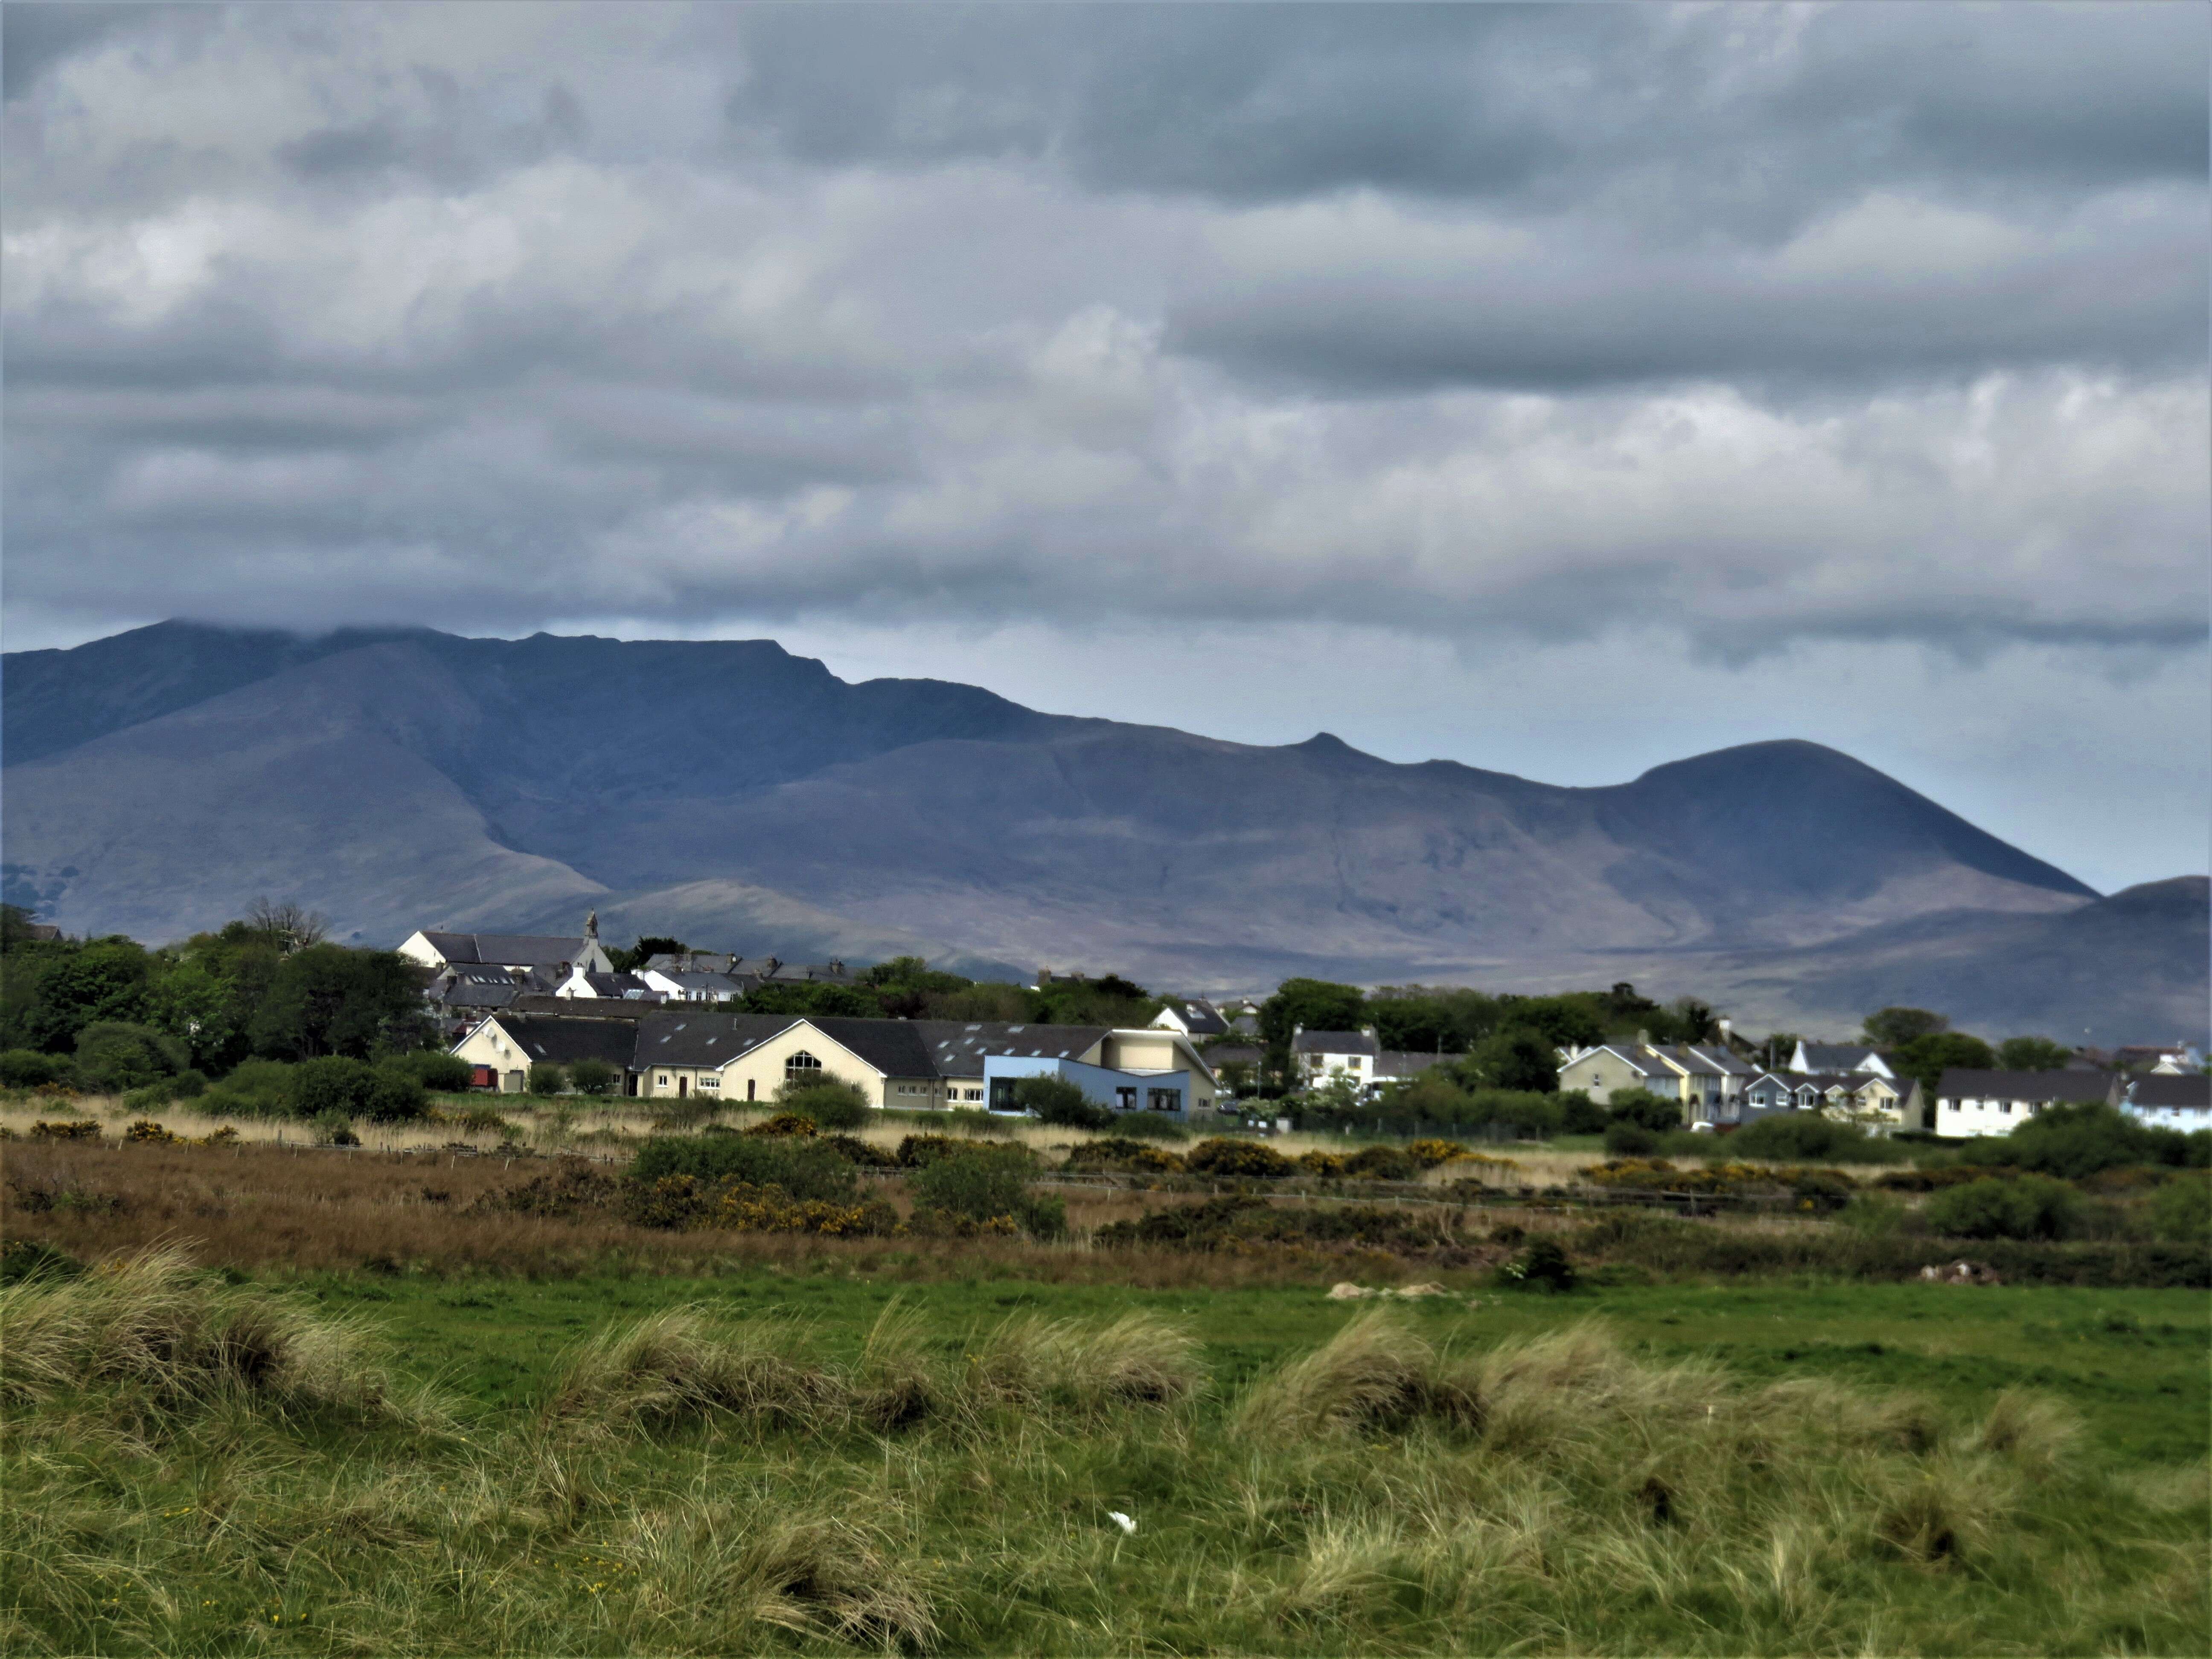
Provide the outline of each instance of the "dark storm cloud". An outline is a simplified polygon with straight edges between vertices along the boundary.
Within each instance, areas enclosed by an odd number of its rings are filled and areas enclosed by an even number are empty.
[[[507,630],[593,616],[697,632],[730,617],[862,616],[877,623],[1314,617],[1484,645],[1599,637],[1633,619],[1740,663],[1806,640],[2185,645],[2203,607],[2206,18],[2200,8],[1118,7],[576,7],[449,4],[8,13],[6,519],[11,605],[290,622],[447,621]]]

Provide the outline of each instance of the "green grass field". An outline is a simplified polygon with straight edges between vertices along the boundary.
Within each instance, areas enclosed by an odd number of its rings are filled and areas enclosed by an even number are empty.
[[[324,1276],[243,1284],[160,1266],[0,1291],[7,1492],[0,1513],[0,1651],[189,1654],[803,1652],[1242,1653],[2191,1653],[2208,1650],[2208,1302],[2191,1291],[1903,1285],[1636,1286],[1553,1297],[1510,1291],[1390,1304],[1332,1302],[1312,1285],[1146,1291],[982,1279],[886,1286],[833,1271],[568,1279]]]

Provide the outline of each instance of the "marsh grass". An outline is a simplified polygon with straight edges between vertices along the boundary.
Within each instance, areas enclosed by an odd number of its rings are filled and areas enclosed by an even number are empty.
[[[2019,1392],[1948,1414],[1913,1396],[1800,1377],[1760,1382],[1701,1359],[1661,1362],[1589,1322],[1479,1343],[1399,1310],[1361,1310],[1318,1345],[1231,1379],[1208,1372],[1188,1324],[1153,1316],[1012,1319],[946,1332],[895,1303],[847,1342],[806,1320],[670,1309],[588,1337],[547,1366],[536,1399],[428,1434],[402,1412],[392,1360],[365,1329],[200,1273],[170,1252],[11,1286],[0,1302],[7,1501],[0,1505],[0,1649],[11,1653],[573,1653],[986,1651],[1220,1653],[2204,1651],[2209,1634],[2204,1465],[2113,1471],[2088,1454],[2065,1411]]]

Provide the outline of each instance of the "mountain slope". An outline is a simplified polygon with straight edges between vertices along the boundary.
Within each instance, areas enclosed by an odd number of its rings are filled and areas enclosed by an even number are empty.
[[[571,926],[588,902],[617,930],[667,930],[744,948],[866,957],[907,950],[961,961],[1115,967],[1191,985],[1259,984],[1292,970],[1374,981],[1451,977],[1507,981],[1552,965],[1635,956],[1790,961],[1789,977],[1812,974],[1821,947],[1938,915],[2035,920],[2089,906],[2091,890],[1850,757],[1805,743],[1756,744],[1662,767],[1619,787],[1571,790],[1443,762],[1395,766],[1326,736],[1271,749],[1164,730],[1038,714],[978,689],[932,681],[848,683],[767,641],[471,641],[419,629],[309,641],[167,623],[70,651],[7,658],[7,894],[70,927],[172,937],[225,917],[257,892],[301,898],[333,915],[343,933],[394,941],[417,925]]]

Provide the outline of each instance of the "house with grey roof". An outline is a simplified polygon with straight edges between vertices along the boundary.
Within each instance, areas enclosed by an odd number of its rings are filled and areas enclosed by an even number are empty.
[[[1176,1030],[1194,1038],[1202,1039],[1226,1035],[1231,1026],[1227,1016],[1211,1002],[1197,998],[1170,997],[1152,1023],[1156,1027]]]
[[[481,1085],[510,1094],[526,1091],[529,1068],[538,1064],[568,1067],[583,1060],[598,1060],[626,1077],[633,1067],[638,1024],[632,1019],[581,1017],[574,1013],[520,1013],[506,1009],[484,1016],[450,1050],[475,1068]]]
[[[611,972],[614,967],[599,939],[596,911],[586,915],[582,933],[577,936],[526,936],[421,930],[412,934],[398,946],[398,953],[440,975],[454,967],[501,969],[514,975],[544,981],[538,988],[551,991],[579,967],[595,972]]]
[[[1799,1073],[1833,1074],[1865,1072],[1894,1079],[1896,1073],[1888,1060],[1877,1049],[1863,1044],[1828,1044],[1800,1040],[1786,1068]]]
[[[1976,1137],[2008,1134],[2021,1123],[2052,1106],[2109,1101],[2114,1093],[2116,1081],[2111,1074],[2084,1071],[2014,1072],[1948,1067],[1941,1074],[1929,1127],[1941,1136]]]
[[[2212,1077],[2199,1073],[2160,1073],[2114,1078],[2110,1098],[2119,1109],[2148,1126],[2189,1133],[2212,1128]]]
[[[1291,1065],[1296,1082],[1304,1088],[1323,1087],[1339,1079],[1349,1079],[1365,1092],[1376,1086],[1376,1065],[1381,1052],[1373,1028],[1355,1031],[1308,1030],[1302,1026],[1295,1029],[1291,1045]]]

